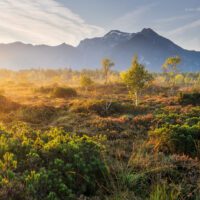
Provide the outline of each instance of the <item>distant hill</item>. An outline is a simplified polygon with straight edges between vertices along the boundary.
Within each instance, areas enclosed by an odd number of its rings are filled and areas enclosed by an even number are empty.
[[[136,33],[127,33],[116,30],[111,31],[102,37],[82,40],[77,47],[74,47],[66,44],[62,44],[58,46],[36,45],[36,46],[19,42],[7,44],[0,44],[0,67],[14,69],[37,68],[41,67],[48,68],[57,68],[70,67],[74,69],[91,68],[99,68],[102,58],[107,57],[111,58],[115,63],[117,70],[123,70],[130,66],[131,60],[134,54],[138,54],[140,61],[151,71],[157,72],[161,70],[161,66],[167,57],[179,55],[182,59],[182,62],[180,66],[182,71],[192,71],[190,72],[200,71],[200,52],[186,50],[180,47],[171,41],[159,35],[151,29],[144,29],[140,32]]]

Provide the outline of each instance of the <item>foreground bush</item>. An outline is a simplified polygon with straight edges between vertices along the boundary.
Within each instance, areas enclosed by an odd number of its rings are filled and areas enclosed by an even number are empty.
[[[90,195],[94,194],[98,188],[98,186],[104,184],[107,168],[102,158],[102,147],[100,143],[101,138],[92,138],[85,136],[81,137],[64,132],[63,130],[54,128],[49,131],[42,133],[34,131],[27,127],[21,126],[17,126],[8,131],[1,129],[0,142],[0,199],[13,199],[55,200],[73,199],[81,194]],[[18,189],[13,188],[13,185],[16,185]]]
[[[184,154],[189,155],[195,157],[195,156],[199,156],[200,133],[200,126],[198,125],[190,126],[186,125],[180,126],[182,125],[170,125],[172,126],[167,126],[162,128],[154,129],[156,130],[150,132],[150,141],[154,146],[156,150],[161,151],[168,153]]]
[[[56,89],[55,87],[51,94],[53,96],[51,97],[58,98],[68,98],[77,96],[77,93],[75,89],[71,88],[56,87]]]

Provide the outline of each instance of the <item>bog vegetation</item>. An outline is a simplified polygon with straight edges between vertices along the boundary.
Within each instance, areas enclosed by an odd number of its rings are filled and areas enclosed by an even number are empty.
[[[71,69],[60,69],[56,70],[42,69],[15,71],[0,69],[0,200],[7,200],[102,200],[200,200],[200,73],[181,73],[181,57],[168,58],[162,67],[164,73],[149,73],[135,56],[130,67],[124,72],[115,71],[114,62],[107,58],[102,60],[102,69],[75,71]]]

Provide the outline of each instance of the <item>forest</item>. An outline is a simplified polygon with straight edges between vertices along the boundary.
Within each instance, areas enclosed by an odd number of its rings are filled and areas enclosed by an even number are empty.
[[[126,71],[120,72],[115,69],[115,62],[108,58],[104,58],[99,69],[92,70],[86,69],[77,71],[69,68],[64,69],[30,69],[17,71],[5,69],[0,69],[0,200],[7,200],[145,200],[200,200],[200,73],[181,73],[181,57],[169,57],[161,67],[160,73],[149,72],[144,65],[140,63],[139,59],[135,56]]]

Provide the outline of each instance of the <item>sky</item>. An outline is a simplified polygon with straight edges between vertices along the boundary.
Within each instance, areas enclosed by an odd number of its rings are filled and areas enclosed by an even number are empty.
[[[200,0],[0,0],[0,43],[8,43],[18,41],[26,43],[37,44],[58,45],[62,43],[66,43],[74,46],[78,45],[82,39],[102,36],[111,30],[118,30],[128,32],[138,32],[145,28],[151,28],[163,36],[169,38],[177,44],[186,49],[200,51]]]

